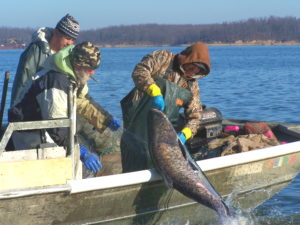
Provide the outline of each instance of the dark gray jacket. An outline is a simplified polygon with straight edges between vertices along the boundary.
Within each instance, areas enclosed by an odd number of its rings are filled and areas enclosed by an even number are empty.
[[[19,62],[16,74],[14,79],[11,96],[11,106],[15,105],[23,97],[19,95],[22,93],[22,89],[24,88],[27,81],[37,79],[33,76],[37,73],[36,72],[40,71],[45,60],[51,53],[51,49],[50,48],[49,43],[53,35],[53,28],[43,28],[45,27],[39,29],[33,34],[32,38],[32,42],[30,44],[20,56]]]

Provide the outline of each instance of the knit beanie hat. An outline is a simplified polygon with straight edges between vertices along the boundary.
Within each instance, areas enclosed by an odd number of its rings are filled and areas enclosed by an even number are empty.
[[[97,68],[100,64],[100,58],[101,58],[100,54],[100,50],[96,47],[90,42],[82,42],[84,43],[77,44],[73,49],[70,55],[70,60],[73,65],[75,65],[83,67],[87,67],[93,69],[93,70]]]
[[[74,40],[76,39],[78,35],[80,30],[80,26],[78,22],[69,14],[68,14],[62,18],[61,19],[58,23],[57,22],[56,29],[57,29],[65,35],[74,39]]]

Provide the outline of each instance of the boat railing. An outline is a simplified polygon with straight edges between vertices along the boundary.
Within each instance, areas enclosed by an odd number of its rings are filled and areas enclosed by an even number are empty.
[[[54,128],[63,127],[70,127],[70,123],[71,123],[70,119],[56,119],[54,120],[43,120],[39,121],[19,122],[9,122],[7,126],[4,131],[0,144],[0,154],[4,151],[11,136],[14,131],[23,131],[27,130],[44,129]]]
[[[71,156],[72,164],[73,178],[75,175],[75,170],[77,163],[77,157],[75,157],[75,122],[76,124],[75,117],[74,108],[75,100],[73,94],[73,88],[71,84],[69,88],[68,99],[68,116],[69,117],[65,118],[46,120],[35,121],[17,122],[9,122],[4,131],[0,143],[0,156],[4,152],[7,145],[14,131],[22,131],[40,129],[62,128],[65,127],[69,128],[69,139],[66,156]],[[42,144],[41,146],[37,146],[37,148],[42,148]]]

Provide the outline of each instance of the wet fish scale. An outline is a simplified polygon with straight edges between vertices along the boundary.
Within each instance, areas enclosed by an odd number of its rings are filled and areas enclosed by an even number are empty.
[[[154,109],[150,111],[148,120],[150,152],[155,165],[160,172],[169,187],[173,187],[188,197],[215,210],[220,216],[228,216],[229,212],[227,207],[219,196],[210,185],[205,176],[199,172],[194,171],[192,167],[183,154],[178,142],[177,134],[172,125],[167,118],[161,111]]]

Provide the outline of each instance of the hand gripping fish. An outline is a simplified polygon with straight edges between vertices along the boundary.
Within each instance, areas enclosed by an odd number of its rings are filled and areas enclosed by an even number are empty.
[[[202,204],[215,210],[221,218],[228,217],[235,217],[235,212],[225,204],[220,195],[215,190],[206,178],[199,167],[195,168],[198,165],[190,158],[189,152],[182,147],[178,141],[177,134],[172,125],[164,113],[153,108],[149,113],[148,118],[149,147],[151,156],[154,164],[164,179],[168,186],[168,187],[176,189],[184,195]]]

